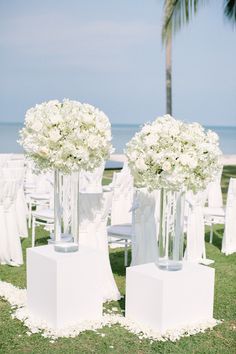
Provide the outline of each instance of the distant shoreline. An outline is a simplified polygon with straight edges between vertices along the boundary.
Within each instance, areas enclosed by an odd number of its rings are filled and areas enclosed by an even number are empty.
[[[111,126],[118,127],[140,127],[149,122],[137,123],[112,123],[111,121]],[[211,125],[205,124],[200,124],[205,128],[210,129],[219,128],[223,128],[227,129],[232,128],[236,128],[236,125],[215,125],[209,124]],[[0,121],[0,125],[24,125],[24,121],[22,122],[18,121],[14,122]],[[190,122],[188,123],[192,123],[194,122]]]
[[[236,165],[236,154],[225,154],[223,155],[222,155],[221,159],[220,159],[223,165]],[[110,159],[111,161],[124,162],[126,161],[126,158],[124,154],[112,154]]]
[[[221,161],[224,166],[229,165],[236,165],[236,154],[223,154],[221,158]],[[123,164],[126,160],[127,162],[126,156],[123,154],[112,154],[110,157],[109,161],[113,163],[111,164],[115,166],[116,161],[118,164],[120,169],[121,164]],[[0,155],[12,155],[18,157],[21,155],[25,155],[21,153],[0,153]]]

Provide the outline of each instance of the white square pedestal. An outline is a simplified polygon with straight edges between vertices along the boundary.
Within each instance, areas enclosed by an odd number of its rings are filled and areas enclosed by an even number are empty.
[[[202,265],[184,262],[182,271],[172,271],[174,272],[160,270],[154,263],[151,263],[127,268],[126,283],[126,316],[128,319],[162,333],[170,329],[179,328],[199,322],[213,319],[214,285],[214,269]]]
[[[48,325],[54,328],[62,328],[86,320],[94,320],[102,317],[102,298],[100,278],[100,257],[99,252],[82,246],[80,246],[78,252],[70,253],[64,253],[54,252],[54,245],[48,245],[27,249],[27,301],[29,310],[34,317],[46,321]]]

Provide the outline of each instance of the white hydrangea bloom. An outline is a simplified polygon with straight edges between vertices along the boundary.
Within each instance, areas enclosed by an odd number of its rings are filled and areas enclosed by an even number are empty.
[[[68,173],[82,169],[87,170],[92,170],[100,165],[106,159],[108,159],[113,150],[111,142],[111,126],[108,118],[104,113],[91,105],[65,99],[62,103],[57,100],[53,100],[37,105],[26,112],[25,125],[20,134],[21,138],[19,142],[23,147],[29,157],[34,160],[36,167],[39,171],[46,170],[58,169],[65,173]]]
[[[162,188],[176,190],[183,189],[196,191],[204,189],[209,182],[213,180],[220,167],[219,156],[222,154],[219,148],[219,140],[217,134],[211,131],[205,131],[203,127],[198,123],[188,124],[175,119],[169,115],[157,118],[154,122],[147,124],[135,135],[127,145],[126,154],[131,171],[134,177],[135,183],[137,187],[147,187],[151,190]]]

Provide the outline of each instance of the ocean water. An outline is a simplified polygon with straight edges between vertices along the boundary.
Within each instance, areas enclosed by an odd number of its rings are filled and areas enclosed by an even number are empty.
[[[19,138],[19,130],[23,127],[23,123],[0,123],[0,153],[22,153],[23,151],[22,147],[16,142]],[[117,125],[113,124],[112,127],[113,145],[115,149],[115,153],[119,154],[123,153],[126,143],[132,138],[135,133],[140,130],[140,125]],[[209,126],[208,128],[215,131],[219,135],[220,141],[220,147],[224,154],[236,154],[236,126],[232,127],[216,126]]]

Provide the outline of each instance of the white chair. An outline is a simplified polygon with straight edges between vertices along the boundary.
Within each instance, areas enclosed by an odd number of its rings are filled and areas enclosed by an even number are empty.
[[[210,208],[208,207],[204,208],[204,213],[205,223],[211,227],[210,236],[211,242],[213,238],[213,225],[218,224],[223,224],[225,225],[223,238],[222,243],[222,252],[226,254],[230,254],[236,251],[236,231],[235,233],[236,227],[236,178],[230,178],[227,196],[226,207],[220,208]]]
[[[11,158],[12,154],[0,154],[0,168],[2,167],[6,167],[6,165],[7,161]]]
[[[45,208],[47,209],[42,209],[38,211],[33,211],[32,214],[32,247],[36,246],[35,245],[35,236],[36,226],[37,226],[41,225],[45,227],[51,232],[53,231],[54,227],[54,210],[50,208]]]
[[[106,228],[108,216],[112,198],[112,192],[106,192],[104,193],[80,193],[79,200],[79,244],[81,244],[97,250],[101,257],[102,264],[101,273],[101,286],[103,290],[103,301],[120,300],[120,294],[115,282],[112,272],[109,257],[107,230]]]
[[[10,179],[14,179],[18,181],[17,186],[16,209],[16,216],[18,228],[18,233],[20,237],[24,237],[24,238],[28,237],[27,218],[28,214],[28,210],[23,188],[24,182],[25,172],[25,168],[23,167],[15,168],[9,167],[5,167],[0,170],[1,173],[3,178],[7,180]]]
[[[34,188],[29,189],[27,195],[28,206],[29,204],[28,211],[28,227],[31,227],[32,212],[32,208],[34,207],[38,210],[47,208],[50,204],[50,199],[52,195],[53,186],[52,175],[53,174],[47,173],[45,174],[35,175],[34,178]]]
[[[44,208],[36,208],[36,210],[32,212],[32,247],[36,246],[35,245],[36,227],[40,225],[44,226],[45,229],[50,232],[50,238],[49,243],[54,241],[54,195],[54,191],[52,187],[47,201],[47,203]],[[62,180],[61,189],[61,194],[60,199],[61,199],[63,227],[62,240],[66,242],[70,242],[73,241],[71,234],[71,208],[73,209],[74,205],[71,204],[71,198],[74,192],[71,187],[71,178],[73,178],[69,175],[67,176],[63,176]]]
[[[116,244],[123,243],[125,244],[125,250],[124,265],[127,266],[128,262],[128,247],[132,245],[132,257],[131,266],[157,261],[157,242],[158,232],[159,200],[159,192],[157,191],[150,193],[144,188],[136,191],[132,207],[130,211],[132,219],[132,223],[128,223],[113,225],[107,227],[109,237],[113,237]]]
[[[119,245],[123,246],[124,244],[124,266],[126,267],[128,264],[128,248],[131,244],[132,238],[132,225],[131,223],[129,224],[125,224],[111,225],[107,227],[107,232],[109,239],[109,244],[114,243],[115,243],[116,247],[119,247]]]
[[[132,207],[134,190],[133,185],[133,178],[127,165],[124,165],[123,169],[118,173],[114,173],[113,182],[112,181],[113,196],[111,208],[111,216],[110,214],[111,221],[111,225],[123,224],[132,223],[132,214],[130,211]]]
[[[217,209],[222,211],[223,209],[223,199],[221,187],[221,178],[223,170],[223,168],[221,168],[214,181],[210,182],[207,187],[206,191],[207,195],[207,206],[208,208],[212,208],[215,210]],[[210,243],[212,243],[213,237],[213,229],[211,221],[210,220],[208,224],[207,222],[208,218],[205,218],[205,224],[209,226],[210,226]]]
[[[187,241],[184,258],[187,261],[200,263],[208,265],[215,262],[214,261],[206,258],[205,239],[204,217],[204,213],[203,211],[207,196],[207,191],[201,191],[195,194],[191,191],[186,192],[186,203],[185,207],[187,216],[187,226],[186,224]]]
[[[107,187],[113,190],[113,195],[110,216],[110,225],[108,229],[109,244],[111,248],[121,247],[125,247],[125,266],[127,266],[127,260],[128,248],[131,243],[131,237],[130,226],[132,222],[132,210],[134,191],[133,182],[133,178],[126,163],[120,173],[114,173],[112,183]]]
[[[5,237],[5,242],[7,242],[7,251],[5,247],[4,256],[4,262],[11,265],[16,266],[23,264],[23,259],[20,238],[18,232],[17,222],[16,217],[16,200],[17,196],[18,180],[8,180],[0,179],[1,199],[1,207],[3,211],[1,222],[2,220],[1,230],[5,230],[7,237]],[[10,258],[6,259],[6,254]],[[0,253],[2,252],[0,249]]]
[[[24,160],[25,162],[25,156],[26,155],[17,153],[15,154],[11,154],[10,160],[14,160],[15,161],[20,160]]]
[[[84,171],[82,170],[79,175],[80,179],[79,184],[80,192],[83,193],[102,193],[102,181],[105,165],[105,163],[103,163],[98,167],[96,168],[92,171]]]
[[[6,180],[0,179],[0,226],[1,230],[0,235],[0,264],[9,264],[10,262],[10,254],[8,244],[8,237],[6,224],[5,215],[4,203],[5,195],[5,189],[6,189],[5,185],[7,182]]]
[[[223,206],[223,200],[221,186],[221,178],[223,169],[222,167],[214,180],[215,181],[210,182],[207,187],[207,206],[211,208],[222,208]]]
[[[25,160],[23,159],[9,159],[11,160],[7,160],[6,163],[6,167],[13,168],[24,168],[25,166]]]
[[[225,220],[225,226],[223,238],[222,243],[222,247],[221,251],[227,255],[231,254],[235,252],[236,252],[236,178],[231,178],[229,184],[227,199],[226,205]]]
[[[132,245],[132,259],[131,266],[153,262],[156,262],[158,258],[158,246],[157,248],[159,229],[159,212],[160,192],[157,190],[150,192],[145,188],[142,188],[137,190],[134,203],[133,222]]]

